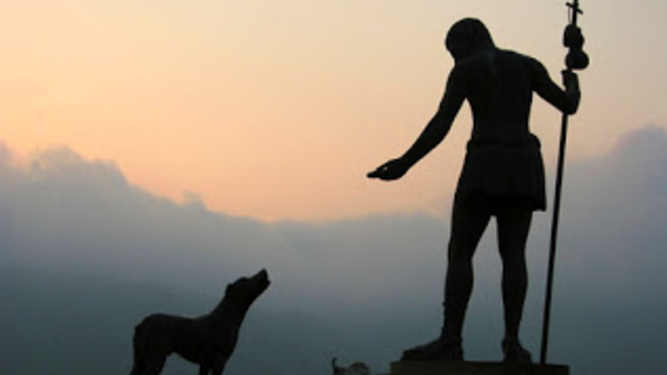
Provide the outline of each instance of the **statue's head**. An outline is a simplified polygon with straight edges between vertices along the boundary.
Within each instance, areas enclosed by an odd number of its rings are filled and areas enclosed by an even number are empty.
[[[459,61],[482,49],[486,48],[493,47],[494,43],[488,30],[484,24],[480,20],[472,18],[465,18],[455,23],[450,29],[446,37],[445,43],[446,47],[453,57],[455,61]]]

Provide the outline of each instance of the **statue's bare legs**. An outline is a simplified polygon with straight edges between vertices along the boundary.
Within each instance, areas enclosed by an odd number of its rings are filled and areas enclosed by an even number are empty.
[[[448,263],[445,287],[445,300],[444,304],[445,316],[441,337],[430,343],[405,351],[402,360],[463,360],[462,339],[462,329],[474,279],[472,261],[477,246],[492,216],[497,218],[499,250],[503,264],[502,289],[505,319],[505,337],[502,343],[506,361],[530,362],[530,354],[522,348],[519,342],[519,329],[527,287],[527,272],[525,258],[525,246],[532,218],[532,209],[517,202],[494,201],[486,199],[464,199],[456,197],[452,215],[451,234],[448,252]]]

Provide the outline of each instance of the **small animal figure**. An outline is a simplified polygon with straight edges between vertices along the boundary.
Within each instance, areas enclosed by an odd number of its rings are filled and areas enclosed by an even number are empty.
[[[357,362],[353,363],[350,367],[346,368],[338,366],[336,364],[337,359],[333,358],[331,362],[333,369],[333,375],[371,375],[369,367],[365,363]]]
[[[223,299],[210,313],[196,318],[188,318],[174,315],[154,314],[147,316],[135,329],[133,340],[134,362],[131,375],[160,375],[169,354],[176,353],[186,360],[199,365],[199,375],[221,375],[236,346],[240,328],[247,312],[252,304],[270,285],[267,271],[263,270],[253,276],[241,278],[227,286]]]

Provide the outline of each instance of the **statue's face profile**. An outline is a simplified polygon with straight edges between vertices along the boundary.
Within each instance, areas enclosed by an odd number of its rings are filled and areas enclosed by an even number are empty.
[[[445,46],[451,54],[455,61],[459,61],[468,57],[483,48],[492,47],[494,44],[486,26],[479,20],[471,18],[466,18],[457,22],[450,28],[445,41]]]

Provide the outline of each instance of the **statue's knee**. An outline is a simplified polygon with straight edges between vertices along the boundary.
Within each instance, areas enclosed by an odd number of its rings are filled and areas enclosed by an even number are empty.
[[[452,238],[449,243],[448,250],[448,260],[451,262],[469,262],[472,258],[475,251],[475,244],[461,239]]]
[[[472,259],[472,255],[474,250],[468,248],[464,248],[459,246],[450,246],[447,259],[450,264],[465,264],[470,263]]]

